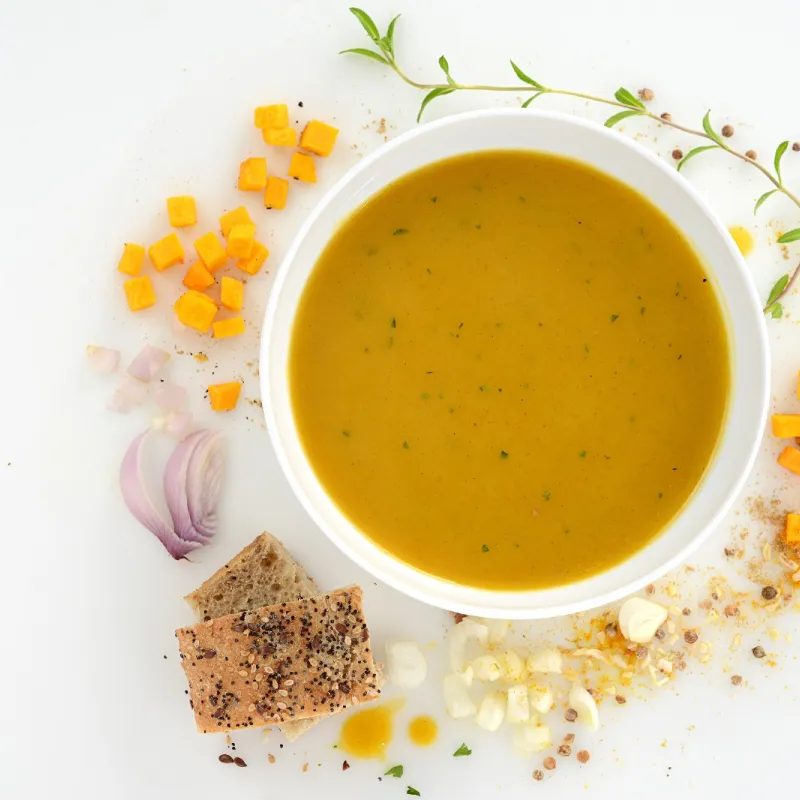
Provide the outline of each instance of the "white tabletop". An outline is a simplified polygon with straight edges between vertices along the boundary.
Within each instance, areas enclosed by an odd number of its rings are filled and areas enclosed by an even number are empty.
[[[345,5],[325,0],[244,1],[176,0],[47,2],[6,3],[0,11],[0,247],[4,278],[0,456],[4,578],[0,584],[6,620],[0,668],[5,697],[0,704],[0,796],[113,798],[326,797],[401,797],[412,784],[427,798],[563,796],[625,797],[791,791],[798,711],[797,616],[754,617],[737,652],[726,652],[732,631],[719,631],[720,650],[703,668],[695,664],[669,687],[602,712],[600,732],[579,734],[593,758],[585,768],[568,759],[540,785],[530,779],[537,762],[523,762],[510,752],[509,737],[446,721],[439,691],[443,646],[429,650],[433,679],[410,697],[399,721],[424,708],[442,723],[441,740],[426,752],[409,745],[401,724],[386,763],[356,761],[343,773],[336,720],[281,749],[277,732],[264,744],[256,731],[234,737],[247,770],[219,765],[220,739],[195,734],[172,630],[193,620],[181,598],[263,528],[280,535],[325,587],[361,582],[377,647],[391,636],[440,643],[448,617],[375,583],[336,551],[303,513],[279,471],[257,405],[257,329],[272,275],[262,275],[248,283],[248,333],[235,347],[172,331],[168,300],[178,292],[174,276],[158,276],[161,303],[135,318],[126,310],[115,266],[124,240],[149,243],[168,232],[164,198],[185,192],[197,196],[202,228],[242,200],[234,185],[239,161],[264,151],[250,117],[254,105],[286,101],[299,122],[319,118],[342,128],[336,152],[321,166],[317,187],[294,187],[291,208],[274,216],[247,201],[268,233],[271,274],[307,210],[345,170],[388,138],[413,126],[420,95],[379,65],[336,53],[367,42]],[[736,144],[768,154],[782,138],[800,138],[793,98],[799,9],[796,0],[646,3],[635,0],[572,0],[566,3],[459,0],[395,3],[371,0],[368,9],[382,26],[401,11],[395,46],[410,75],[439,80],[436,58],[445,52],[458,79],[509,82],[509,57],[544,83],[609,95],[619,86],[653,88],[658,109],[696,126],[707,109],[736,126]],[[120,348],[129,360],[144,342],[210,355],[207,364],[175,353],[169,375],[190,389],[192,407],[202,422],[223,428],[229,437],[231,461],[218,540],[191,563],[174,563],[124,509],[116,477],[126,444],[149,422],[145,412],[118,417],[103,408],[114,381],[87,372],[84,349],[90,343]],[[799,257],[796,244],[785,261],[774,232],[797,225],[798,211],[779,199],[753,218],[753,199],[768,188],[752,169],[712,153],[686,169],[686,177],[706,195],[724,223],[747,225],[757,240],[749,264],[762,295]],[[746,516],[753,498],[778,498],[780,510],[800,506],[796,482],[773,462],[780,444],[767,435],[756,470],[735,511],[691,563],[724,571],[739,588],[751,588],[741,563],[726,566],[722,549],[746,527],[752,554],[775,528]],[[771,322],[775,408],[796,411],[798,297],[790,297],[785,319]],[[246,383],[239,409],[221,420],[206,409],[204,386],[242,375]],[[690,148],[690,138],[631,120],[622,131],[667,157],[674,147]],[[515,103],[514,95],[463,94],[437,100],[429,118],[487,105]],[[605,112],[582,102],[543,98],[542,107],[568,110],[601,121]],[[571,628],[565,622],[533,628],[537,640],[559,639]],[[748,648],[762,641],[775,656],[776,666],[753,660]],[[786,181],[800,186],[800,156],[786,155]],[[403,781],[377,778],[395,762],[407,768]],[[462,740],[474,750],[470,758],[451,758]],[[731,687],[730,672],[742,673],[746,685]],[[780,642],[766,636],[773,624],[781,630]]]

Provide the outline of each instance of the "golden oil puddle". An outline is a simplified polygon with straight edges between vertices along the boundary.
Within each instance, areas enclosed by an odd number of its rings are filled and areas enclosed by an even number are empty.
[[[436,740],[438,733],[438,724],[429,716],[422,715],[412,719],[408,727],[408,735],[411,741],[416,745],[424,747],[431,745]]]
[[[743,256],[747,256],[752,251],[754,244],[754,240],[752,235],[749,230],[741,226],[731,226],[728,230],[735,243]]]
[[[368,759],[384,757],[388,746],[392,740],[394,715],[403,707],[404,701],[398,699],[383,703],[379,706],[358,711],[349,716],[342,727],[339,744],[340,748],[353,757]]]

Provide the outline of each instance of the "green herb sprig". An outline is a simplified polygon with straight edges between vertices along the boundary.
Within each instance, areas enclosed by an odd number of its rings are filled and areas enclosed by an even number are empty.
[[[782,141],[775,150],[772,169],[760,162],[751,150],[743,153],[733,148],[727,141],[730,137],[726,126],[719,132],[713,127],[710,110],[704,116],[701,129],[691,128],[673,121],[669,114],[659,115],[648,110],[645,104],[653,95],[644,89],[638,95],[623,87],[615,91],[613,99],[575,91],[547,86],[530,77],[512,60],[510,65],[520,83],[510,85],[462,84],[453,77],[448,60],[442,54],[438,63],[446,81],[442,83],[424,83],[413,80],[401,68],[396,60],[394,36],[399,14],[392,19],[383,35],[368,13],[353,6],[350,11],[358,20],[376,49],[350,48],[340,52],[359,55],[381,63],[391,68],[405,83],[426,93],[422,100],[417,117],[418,123],[429,104],[435,100],[458,91],[533,92],[520,106],[526,108],[543,95],[558,95],[578,98],[618,109],[605,121],[605,126],[611,128],[630,117],[642,117],[709,142],[690,150],[679,158],[677,166],[678,172],[691,160],[706,152],[721,150],[757,169],[774,186],[755,200],[754,213],[773,195],[782,194],[800,209],[800,198],[784,184],[781,169],[781,162],[789,146],[789,141]],[[794,283],[800,272],[800,263],[793,271],[781,276],[772,287],[763,311],[774,319],[783,316],[782,300]],[[777,239],[778,243],[786,244],[800,240],[800,227],[787,231]],[[800,146],[794,145],[792,150],[800,150]]]

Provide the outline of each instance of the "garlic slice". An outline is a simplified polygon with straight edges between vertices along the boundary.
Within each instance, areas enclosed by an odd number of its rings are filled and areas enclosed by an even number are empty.
[[[468,693],[467,684],[459,674],[447,674],[444,679],[444,701],[447,712],[454,719],[459,719],[471,716],[476,713],[477,708]]]
[[[502,693],[496,692],[486,694],[481,703],[477,713],[476,722],[482,728],[488,731],[496,731],[502,723],[505,717],[506,701]]]
[[[510,620],[480,618],[480,622],[486,626],[488,630],[488,645],[496,645],[501,643],[505,637],[511,625]]]
[[[529,655],[526,663],[527,671],[531,673],[562,673],[563,660],[561,652],[556,648],[548,648],[535,651]]]
[[[533,685],[529,691],[529,700],[531,708],[535,711],[541,714],[547,713],[551,710],[554,700],[553,692],[548,687],[541,685]]]
[[[523,722],[529,720],[530,716],[530,711],[527,687],[522,684],[510,687],[507,691],[507,718],[509,723]]]
[[[472,663],[475,676],[478,680],[492,682],[498,680],[504,672],[500,663],[493,655],[487,654],[476,658]]]
[[[526,675],[525,663],[519,655],[514,650],[509,650],[502,655],[501,662],[503,674],[503,680],[512,683],[516,683],[525,679]]]
[[[578,684],[574,684],[569,693],[568,700],[569,706],[577,712],[579,721],[588,725],[592,730],[596,730],[599,726],[599,716],[596,703],[592,695],[583,687]]]
[[[527,758],[552,746],[552,735],[548,725],[540,723],[535,718],[514,727],[514,748],[516,753],[521,756]]]
[[[468,641],[475,640],[481,647],[485,648],[488,640],[488,627],[471,619],[467,618],[452,628],[449,633],[449,652],[451,669],[458,673],[462,672],[467,668],[466,651]]]
[[[630,597],[624,602],[619,611],[618,620],[621,632],[626,639],[639,644],[645,644],[651,641],[660,627],[666,620],[668,616],[668,610],[662,606],[640,597]]]

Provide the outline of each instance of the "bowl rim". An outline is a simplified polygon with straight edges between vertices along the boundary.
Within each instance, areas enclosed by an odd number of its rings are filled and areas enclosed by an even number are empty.
[[[514,108],[496,108],[457,113],[413,128],[370,153],[348,170],[325,193],[302,223],[279,265],[266,307],[259,353],[260,380],[264,414],[270,439],[281,469],[299,502],[315,524],[347,557],[374,577],[406,595],[430,605],[465,614],[512,619],[553,618],[594,608],[616,601],[641,589],[682,563],[707,540],[733,505],[750,475],[761,443],[769,406],[770,374],[770,354],[767,327],[754,283],[741,254],[732,241],[728,242],[728,250],[756,319],[757,348],[761,363],[760,374],[751,376],[759,395],[754,401],[758,409],[758,419],[753,418],[747,455],[717,508],[702,528],[670,557],[642,575],[593,597],[548,606],[542,609],[501,607],[450,599],[445,602],[410,581],[406,582],[366,557],[330,527],[305,490],[291,466],[283,443],[273,405],[271,371],[267,362],[273,338],[273,324],[287,278],[301,245],[322,214],[356,178],[397,149],[436,130],[489,117],[538,117],[585,130],[591,135],[608,138],[632,150],[671,180],[694,201],[719,235],[730,238],[724,226],[698,191],[663,160],[636,142],[590,120],[555,111]],[[488,595],[535,594],[537,590],[495,592],[475,587],[458,585],[437,576],[422,572],[381,548],[347,519],[362,541],[385,552],[401,574],[423,575],[428,583]],[[729,424],[724,419],[717,445],[697,490],[719,458],[719,450]],[[665,527],[664,532],[682,515],[691,502],[691,495],[685,505]],[[309,462],[293,424],[293,433],[305,460]],[[634,554],[647,550],[660,539],[660,534]],[[423,161],[402,173],[409,174],[429,163]],[[573,584],[564,584],[557,588],[565,588]]]

